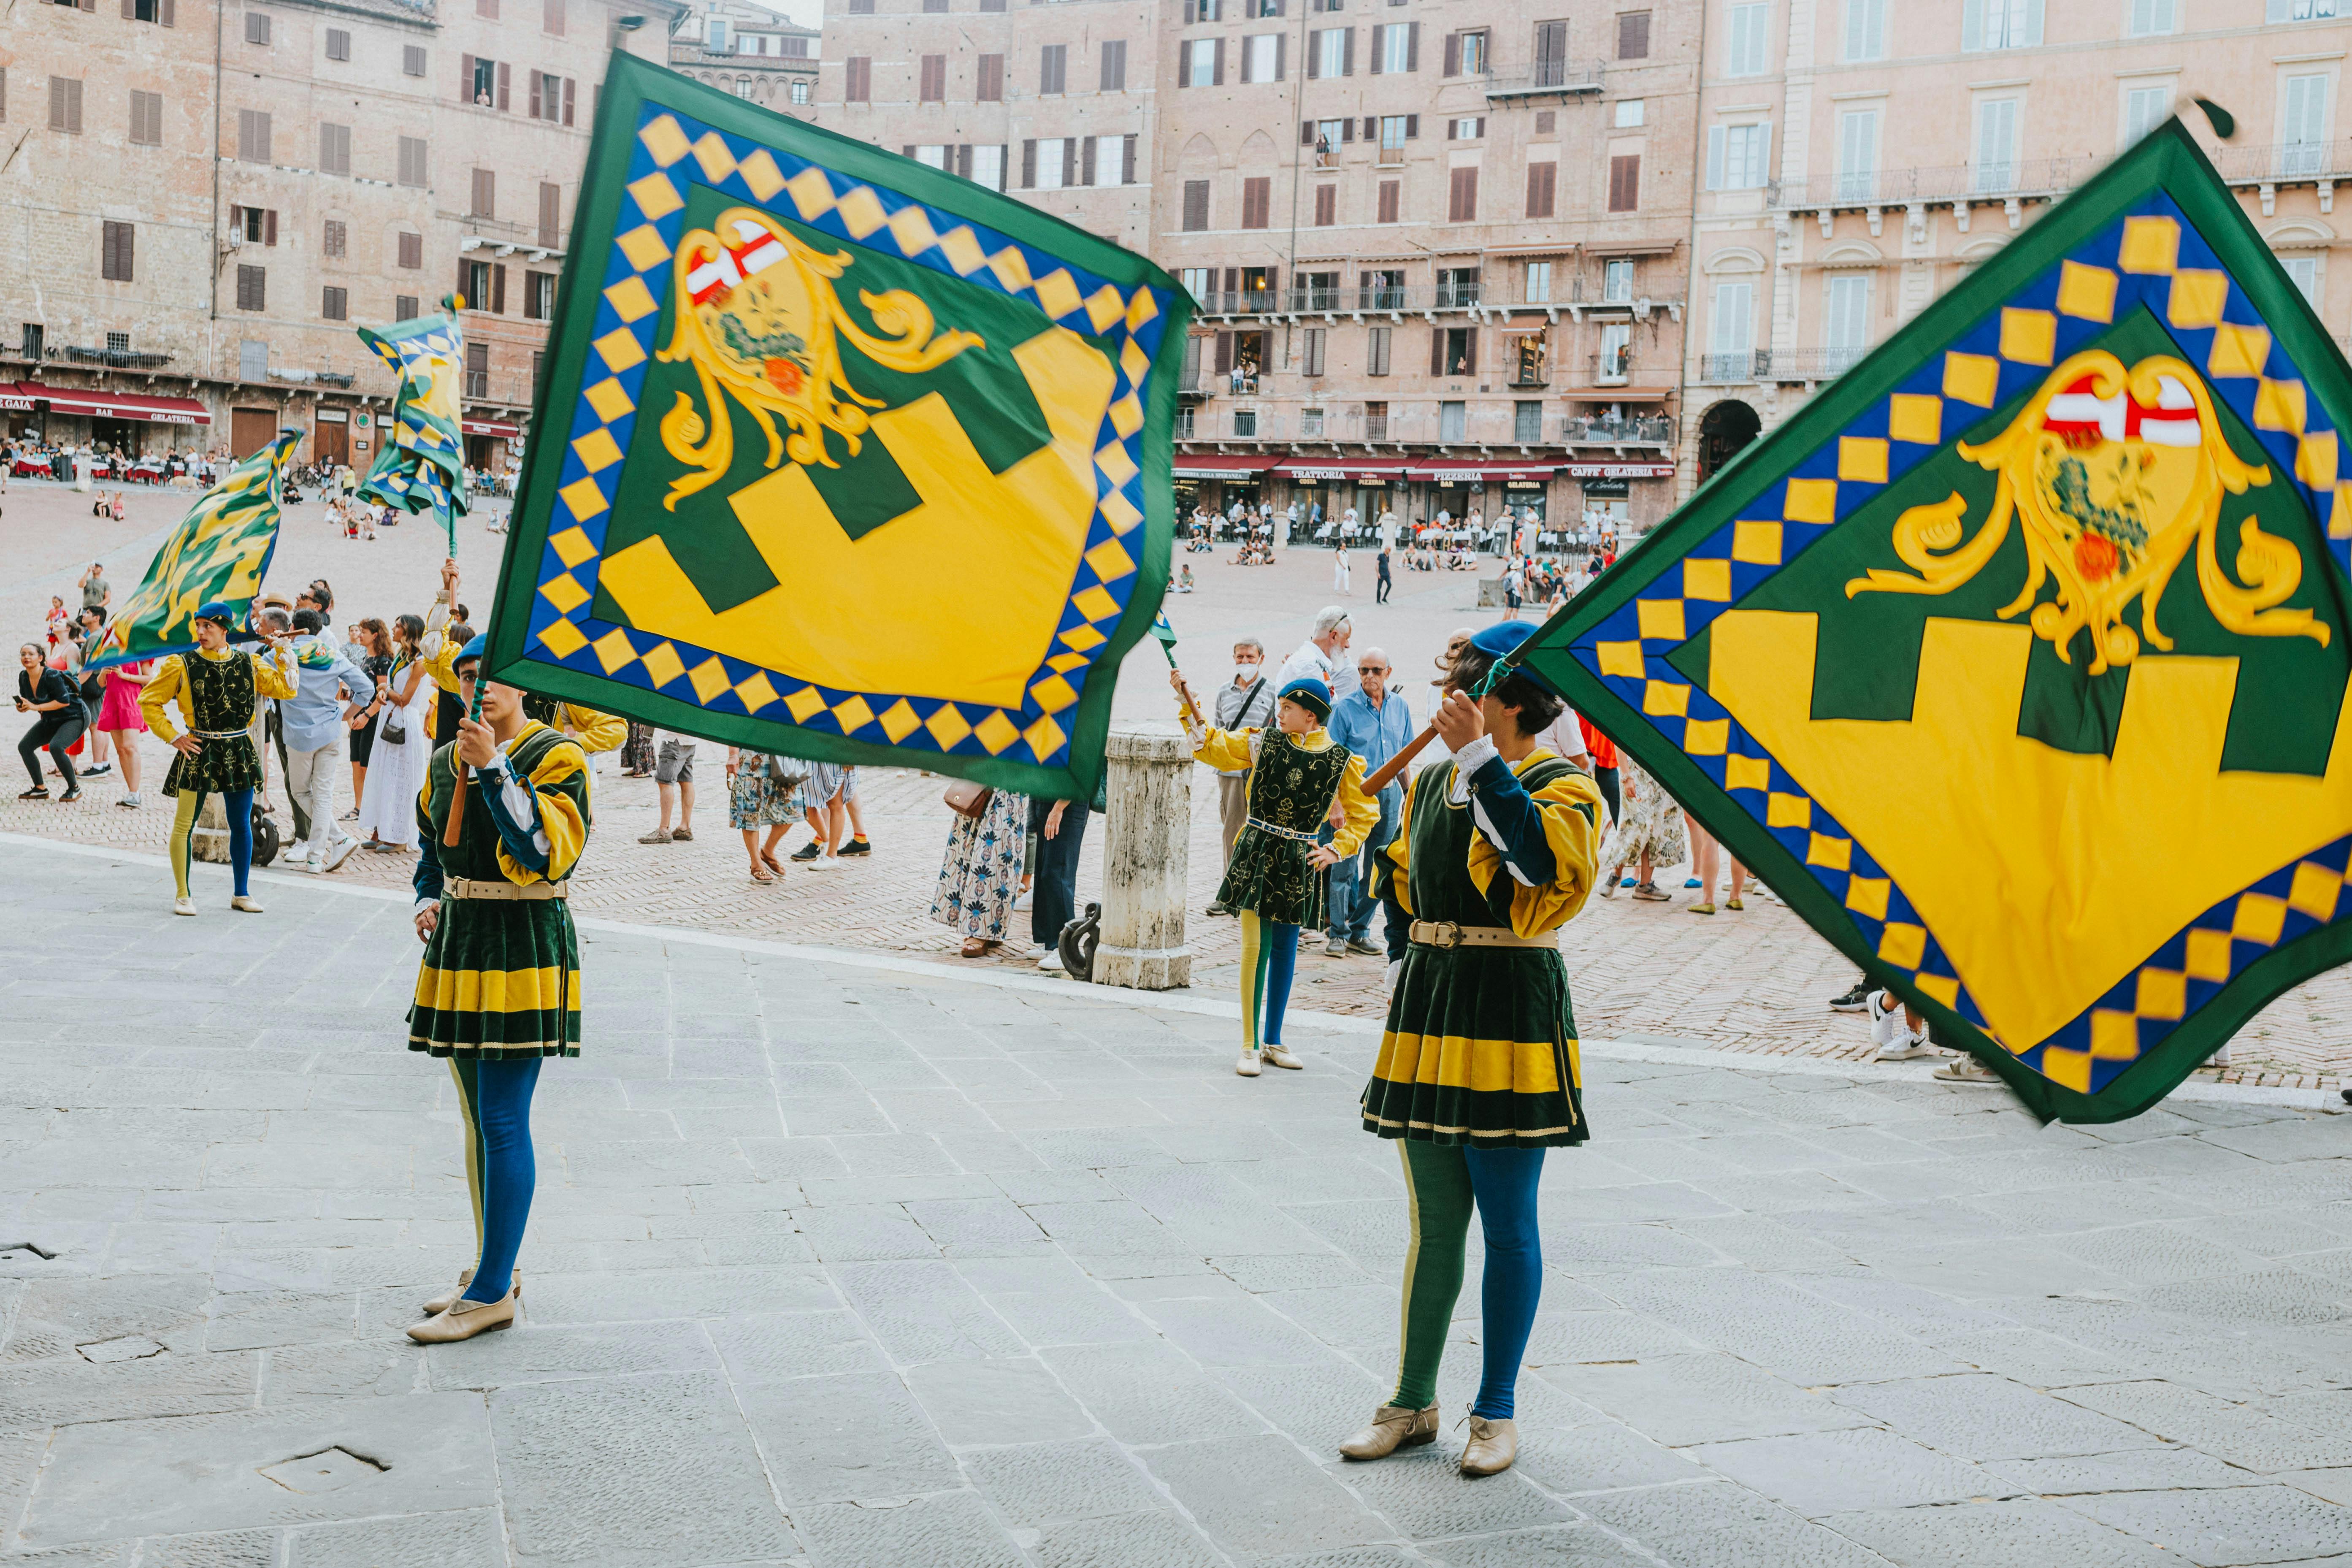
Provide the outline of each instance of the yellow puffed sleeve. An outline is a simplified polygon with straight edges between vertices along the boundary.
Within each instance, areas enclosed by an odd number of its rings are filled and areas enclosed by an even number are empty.
[[[1546,845],[1555,864],[1551,880],[1533,886],[1518,882],[1506,867],[1500,851],[1481,833],[1472,834],[1467,869],[1483,896],[1499,877],[1512,881],[1511,927],[1518,936],[1535,936],[1559,929],[1581,909],[1592,891],[1604,805],[1595,784],[1580,771],[1570,770],[1531,795],[1540,815]],[[1539,758],[1553,755],[1545,751],[1522,761],[1513,771],[1519,774]]]
[[[573,738],[584,752],[598,753],[617,750],[625,743],[627,733],[627,721],[578,705],[562,704],[559,710],[564,726],[574,732]]]
[[[453,668],[463,645],[445,635],[441,637],[439,648],[425,660],[427,673],[440,689],[454,695],[459,694],[459,685]]]
[[[1225,772],[1249,770],[1255,763],[1253,739],[1258,731],[1255,730],[1230,731],[1213,728],[1207,731],[1194,751],[1196,760],[1215,769]]]
[[[572,872],[584,847],[589,829],[589,776],[585,756],[575,741],[565,740],[549,747],[528,776],[541,829],[549,843],[548,866],[542,873],[516,861],[502,837],[496,851],[500,870],[508,879],[518,884],[562,880]]]
[[[1351,753],[1337,796],[1344,815],[1344,822],[1336,831],[1330,847],[1343,859],[1355,855],[1380,820],[1378,801],[1365,793],[1362,787],[1367,770],[1362,757]]]
[[[281,655],[275,653],[251,655],[257,695],[264,699],[292,700],[298,691],[292,670],[292,653],[288,649]]]
[[[149,730],[167,744],[178,738],[180,731],[165,716],[166,708],[186,689],[183,656],[172,655],[162,658],[141,689],[139,705]]]

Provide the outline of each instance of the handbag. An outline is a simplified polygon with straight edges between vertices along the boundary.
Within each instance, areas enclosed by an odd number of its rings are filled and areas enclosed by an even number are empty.
[[[765,765],[765,773],[768,780],[782,789],[789,790],[800,787],[810,776],[806,764],[798,759],[791,759],[770,753]]]
[[[380,743],[395,746],[404,744],[407,738],[405,710],[394,704],[384,713],[379,723],[376,739]]]
[[[976,821],[984,815],[992,798],[993,788],[967,781],[957,781],[949,784],[943,795],[943,802],[960,816]]]

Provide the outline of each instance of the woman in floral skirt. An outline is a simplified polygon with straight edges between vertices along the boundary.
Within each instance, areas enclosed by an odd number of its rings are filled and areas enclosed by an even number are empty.
[[[730,747],[726,771],[730,792],[729,812],[730,826],[740,831],[750,861],[750,877],[755,884],[772,884],[781,879],[785,868],[774,852],[789,826],[799,816],[799,785],[777,778],[769,754]],[[799,773],[806,765],[786,763],[784,766]],[[764,828],[764,843],[759,837]]]
[[[999,946],[1013,930],[1013,907],[1021,878],[1029,812],[1027,795],[997,790],[976,817],[957,816],[950,832],[929,918],[964,932],[961,952],[963,957],[981,957]]]
[[[1668,896],[1654,884],[1654,869],[1679,865],[1689,854],[1681,808],[1654,780],[1621,752],[1619,781],[1622,797],[1622,815],[1603,847],[1598,864],[1611,868],[1600,889],[1604,897],[1613,897],[1627,864],[1635,865],[1638,878],[1632,897],[1647,901],[1665,901]]]

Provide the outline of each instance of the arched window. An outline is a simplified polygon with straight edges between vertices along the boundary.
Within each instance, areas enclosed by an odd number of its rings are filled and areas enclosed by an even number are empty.
[[[805,105],[811,101],[811,87],[806,79],[793,80],[790,88],[790,101],[796,105]]]

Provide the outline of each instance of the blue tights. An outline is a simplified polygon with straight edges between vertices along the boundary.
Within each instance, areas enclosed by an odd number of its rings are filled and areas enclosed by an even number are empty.
[[[1406,1265],[1398,1392],[1391,1403],[1419,1410],[1433,1403],[1440,1363],[1465,1269],[1466,1234],[1474,1206],[1483,1227],[1486,1248],[1482,1294],[1483,1381],[1470,1413],[1491,1420],[1513,1416],[1516,1383],[1540,1298],[1542,1268],[1537,1193],[1545,1152],[1543,1147],[1487,1149],[1403,1140],[1400,1141],[1413,1229]]]
[[[467,1055],[452,1055],[449,1065],[460,1089],[467,1143],[467,1173],[475,1201],[479,1252],[474,1278],[463,1295],[470,1301],[497,1301],[508,1293],[535,1188],[535,1159],[530,1133],[530,1109],[542,1058],[482,1059]]]

